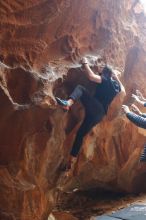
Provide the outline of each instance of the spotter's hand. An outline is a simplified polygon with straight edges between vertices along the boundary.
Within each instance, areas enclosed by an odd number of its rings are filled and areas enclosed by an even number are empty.
[[[130,111],[129,107],[126,105],[122,105],[122,108],[125,113],[129,113]]]

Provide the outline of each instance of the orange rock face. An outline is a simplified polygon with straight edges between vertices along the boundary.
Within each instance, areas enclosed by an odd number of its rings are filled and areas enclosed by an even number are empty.
[[[144,183],[145,181],[142,169],[138,165],[139,156],[145,140],[144,132],[133,125],[122,115],[118,114],[120,108],[115,112],[111,109],[107,117],[86,136],[79,156],[76,176],[71,178],[64,186],[61,181],[60,164],[67,159],[76,132],[83,118],[83,109],[80,104],[76,104],[69,113],[65,113],[56,105],[54,95],[66,98],[79,82],[92,90],[94,86],[87,79],[79,69],[79,60],[86,55],[99,55],[104,56],[107,62],[122,71],[122,80],[126,88],[127,94],[125,102],[130,103],[131,94],[135,89],[139,89],[146,95],[145,87],[146,51],[144,38],[145,34],[146,18],[143,11],[138,11],[136,1],[128,0],[104,0],[100,1],[92,0],[29,0],[25,1],[13,0],[0,0],[0,7],[0,196],[0,219],[7,220],[19,219],[24,220],[46,220],[56,204],[60,190],[67,191],[77,188],[82,190],[97,187],[119,191],[133,192],[146,190]],[[122,101],[118,100],[111,104],[120,106]]]

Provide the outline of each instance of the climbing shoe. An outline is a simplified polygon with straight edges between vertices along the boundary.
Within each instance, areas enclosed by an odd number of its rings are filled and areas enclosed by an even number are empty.
[[[64,100],[57,97],[55,97],[57,102],[61,107],[62,105],[62,108],[66,111],[68,111],[70,107],[67,101],[68,100]]]

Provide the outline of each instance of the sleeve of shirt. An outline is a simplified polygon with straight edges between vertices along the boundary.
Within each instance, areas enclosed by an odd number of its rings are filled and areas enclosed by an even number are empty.
[[[146,118],[143,117],[136,114],[132,112],[130,112],[126,114],[127,118],[136,125],[141,128],[142,128],[146,129]]]
[[[145,118],[146,118],[146,113],[142,113],[142,115],[141,116]],[[144,107],[146,107],[146,101],[144,104]]]
[[[146,113],[142,113],[141,116],[145,118],[146,118]]]

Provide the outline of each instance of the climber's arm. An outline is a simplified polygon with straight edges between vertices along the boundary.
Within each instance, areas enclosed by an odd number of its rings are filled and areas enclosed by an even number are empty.
[[[100,75],[94,73],[91,69],[88,63],[88,62],[87,58],[83,58],[81,62],[83,66],[87,76],[89,80],[97,83],[101,83],[102,81],[102,79]]]
[[[83,64],[84,66],[84,68],[86,72],[87,76],[89,80],[97,83],[101,83],[102,81],[102,80],[101,76],[98,75],[94,73],[91,69],[88,64]]]

